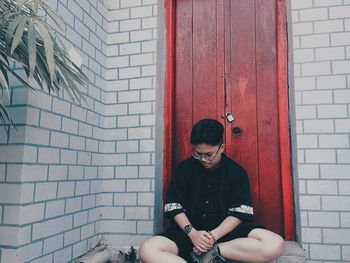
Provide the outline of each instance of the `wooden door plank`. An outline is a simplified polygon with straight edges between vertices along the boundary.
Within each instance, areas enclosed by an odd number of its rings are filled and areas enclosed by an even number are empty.
[[[244,167],[249,175],[255,214],[258,220],[260,219],[259,190],[259,177],[258,162],[257,139],[257,113],[256,82],[255,41],[255,9],[254,0],[233,0],[230,5],[231,15],[229,28],[231,33],[231,37],[230,41],[231,51],[230,60],[231,64],[228,76],[230,85],[229,90],[231,91],[230,98],[232,113],[236,119],[234,123],[227,126],[227,133],[232,142],[227,151],[230,156]],[[232,132],[232,128],[237,125],[243,130],[239,137],[235,137]]]
[[[174,135],[175,139],[174,143],[175,147],[174,165],[176,165],[185,158],[190,156],[192,151],[189,142],[190,135],[193,122],[193,108],[192,110],[193,100],[192,92],[193,86],[193,62],[192,58],[193,54],[192,27],[193,27],[192,20],[193,0],[183,0],[177,1],[176,12],[176,59],[175,66],[176,64],[175,89],[175,127]]]
[[[277,80],[276,73],[277,68],[276,53],[276,27],[275,4],[276,0],[266,0],[262,1],[256,0],[256,50],[257,72],[258,131],[259,170],[260,182],[260,197],[261,215],[264,223],[268,229],[283,234],[283,228],[282,224],[283,220],[282,215],[283,215],[280,171],[280,165],[278,141],[278,113]]]

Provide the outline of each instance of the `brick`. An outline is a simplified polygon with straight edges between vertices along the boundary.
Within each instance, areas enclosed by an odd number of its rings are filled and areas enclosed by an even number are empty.
[[[119,153],[134,152],[138,152],[139,147],[138,146],[138,141],[120,141],[118,142],[117,143],[117,152]]]
[[[35,258],[36,258],[42,255],[42,252],[43,242],[41,241],[37,242],[33,242],[25,246],[21,247],[18,250],[18,252],[21,256],[21,260],[22,258],[23,262],[28,262]]]
[[[53,252],[62,248],[63,248],[63,234],[60,234],[44,240],[44,244],[43,253],[45,254]]]
[[[17,241],[18,233],[20,228],[19,227],[1,226],[0,227],[0,234],[1,232],[0,239],[0,243],[4,246],[17,246]]]
[[[76,134],[78,133],[78,122],[74,120],[73,120],[63,117],[62,122],[62,131],[69,133]]]
[[[67,197],[69,197],[74,196],[75,182],[59,182],[58,185],[58,198]]]
[[[107,193],[105,192],[125,192],[125,180],[115,179],[117,180],[104,180],[102,183],[102,185],[101,192]]]
[[[118,21],[128,19],[130,18],[130,10],[128,9],[119,9],[115,10],[109,10],[108,15],[108,20],[111,21]]]
[[[349,227],[350,225],[350,213],[343,212],[341,213],[340,214],[341,227]]]
[[[349,244],[350,242],[350,229],[323,229],[323,238],[325,243],[334,244],[338,244],[340,243],[345,244]]]
[[[139,30],[141,29],[141,19],[128,19],[130,20],[126,20],[120,21],[120,32],[126,31]]]
[[[45,237],[51,236],[55,234],[57,234],[72,228],[72,217],[70,216],[64,216],[66,217],[62,217],[45,221],[41,223],[34,224],[33,227],[33,240],[39,239]]]
[[[142,44],[141,48],[142,52],[156,52],[157,50],[157,45],[155,40],[151,40],[153,41],[146,41],[142,42]]]
[[[74,197],[76,198],[72,198],[66,199],[66,213],[70,213],[80,211],[82,206],[82,197]]]
[[[146,165],[150,164],[150,159],[151,161],[150,154],[148,153],[131,153],[127,154],[127,164],[130,165]]]
[[[152,206],[150,207],[154,206],[154,193],[138,193],[138,205],[141,206]]]
[[[129,128],[128,131],[128,139],[146,139],[151,138],[151,129],[147,127],[143,127],[145,128]]]
[[[84,176],[84,167],[82,166],[69,166],[68,173],[68,179],[71,180],[82,180]]]
[[[48,255],[43,257],[41,257],[30,262],[35,263],[42,263],[53,262],[53,255],[51,254]]]
[[[339,188],[339,194],[344,195],[350,195],[350,180],[343,180],[338,182]]]
[[[330,63],[328,62],[315,62],[313,63],[308,63],[302,64],[302,70],[303,76],[313,76],[322,75],[326,75],[331,73]]]
[[[51,130],[50,139],[50,146],[59,147],[68,147],[69,137],[68,135],[63,133],[52,131]]]
[[[26,185],[25,189],[23,189],[23,186],[19,184],[13,184],[4,183],[0,184],[0,199],[2,203],[15,204],[16,204],[20,203],[21,197],[21,192],[26,191],[26,198],[28,198],[27,202],[31,200],[32,200],[34,187],[32,186],[34,185]]]
[[[345,59],[345,56],[344,47],[334,47],[330,48],[317,48],[316,51],[316,59],[317,61],[326,60],[334,60]]]
[[[139,122],[140,117],[138,116],[119,116],[121,117],[117,117],[117,119],[118,127],[122,128],[127,127],[133,127],[141,125],[140,124],[140,120]]]
[[[317,79],[317,88],[320,89],[345,89],[346,87],[346,77],[343,75],[334,75],[332,76],[318,76]],[[337,104],[336,98],[335,101]]]
[[[118,92],[118,103],[122,103],[139,102],[140,100],[140,92],[138,91],[127,91],[123,92]]]
[[[126,233],[130,234],[131,233],[135,233],[136,229],[136,221],[116,220],[109,220],[107,221],[101,221],[99,225],[100,227],[100,232],[102,233],[106,232],[121,233]]]
[[[70,12],[71,12],[77,17],[81,20],[83,19],[83,9],[78,5],[74,2],[70,1],[68,1],[68,10],[70,10]]]
[[[37,157],[37,148],[35,147],[30,146],[14,145],[5,145],[1,146],[0,157],[0,162],[7,163],[36,163]]]
[[[107,42],[110,44],[116,44],[125,43],[129,42],[129,32],[122,32],[120,33],[109,33],[107,36]]]
[[[312,49],[302,49],[298,50],[294,50],[293,59],[294,57],[294,63],[312,62],[316,60],[315,59],[314,50]]]
[[[140,143],[140,152],[154,152],[155,150],[155,144],[154,140],[141,140]]]
[[[133,42],[140,41],[151,40],[152,38],[152,30],[150,29],[146,29],[148,30],[144,30],[134,31],[130,32],[130,41]]]
[[[89,196],[83,196],[82,208],[83,210],[88,209],[90,209],[96,206],[96,199],[95,195],[91,195]]]
[[[306,162],[311,163],[335,163],[336,161],[336,157],[335,150],[319,149],[317,150],[305,150],[306,160]]]
[[[349,16],[350,10],[350,6],[342,5],[341,6],[331,7],[329,9],[329,16],[331,19],[340,18],[348,18]]]
[[[304,48],[311,48],[326,47],[330,46],[330,36],[327,34],[319,34],[315,35],[301,36],[301,47]]]
[[[342,257],[343,261],[349,261],[350,259],[350,246],[342,246]]]
[[[89,193],[89,181],[77,181],[76,184],[75,195],[77,196],[81,195],[85,195]]]
[[[321,200],[319,196],[314,196],[300,195],[299,203],[300,205],[300,209],[303,210],[321,210]]]
[[[321,165],[321,177],[325,179],[346,179],[350,178],[350,165],[344,165],[339,164],[335,165]]]
[[[310,226],[315,227],[324,227],[329,228],[334,227],[338,227],[340,226],[339,213],[327,212],[309,212],[308,214],[309,224]]]
[[[151,53],[145,53],[147,54],[131,55],[130,58],[130,65],[132,66],[147,65],[152,64],[154,63],[153,58],[153,54]]]
[[[137,206],[139,207],[125,207],[125,219],[130,220],[145,220],[150,219],[149,207],[141,207]]]
[[[334,125],[332,120],[308,120],[304,121],[304,132],[307,133],[330,133],[334,132]]]
[[[321,243],[322,241],[322,234],[321,229],[313,228],[302,228],[303,243],[304,242],[313,243]]]
[[[80,228],[76,228],[76,229],[71,230],[64,233],[64,245],[65,247],[73,244],[81,240],[80,235]]]
[[[102,207],[100,210],[99,214],[100,214],[102,219],[104,220],[108,219],[106,220],[115,219],[113,220],[120,219],[124,219],[124,207],[118,207],[112,206],[114,207]],[[127,202],[124,203],[127,205]],[[114,204],[118,205],[117,203]]]
[[[149,192],[151,188],[150,180],[146,179],[129,179],[128,181],[127,179],[126,191],[129,192]]]
[[[292,10],[293,9],[300,9],[309,8],[313,6],[312,0],[293,0],[295,1],[291,1]]]
[[[143,18],[142,21],[142,29],[158,28],[157,27],[157,17],[151,17],[149,18]]]
[[[71,259],[72,251],[72,247],[68,247],[61,250],[55,252],[54,255],[54,262],[57,263],[65,263],[70,261]]]
[[[328,211],[350,211],[350,196],[322,196],[322,206],[323,210]]]
[[[327,119],[342,118],[347,117],[348,114],[347,107],[346,105],[318,105],[317,108],[318,117],[321,118],[329,118]]]
[[[141,76],[140,68],[138,67],[129,67],[131,68],[126,68],[120,69],[119,73],[120,79],[132,78],[136,78]]]
[[[311,22],[305,22],[303,23],[293,23],[292,27],[293,29],[293,35],[295,36],[304,35],[308,35],[313,34],[313,23]],[[296,51],[295,49],[294,53]],[[296,48],[295,46],[294,48]]]
[[[152,6],[141,6],[143,7],[138,7],[132,8],[130,9],[131,17],[132,18],[140,18],[152,16],[153,11],[152,10]]]
[[[335,33],[331,34],[331,45],[334,46],[339,46],[350,45],[350,41],[349,36],[350,38],[350,34],[349,32],[346,32],[342,33]]]
[[[341,5],[342,3],[342,1],[340,0],[314,0],[314,5],[315,7],[322,6],[330,6]]]
[[[300,20],[303,21],[312,21],[323,20],[328,19],[328,12],[327,8],[315,8],[311,9],[299,10],[300,16]]]
[[[155,115],[153,114],[151,115],[142,115],[141,118],[141,126],[155,126]]]
[[[153,221],[138,221],[137,224],[137,233],[142,234],[147,234],[152,235],[153,233]]]
[[[349,163],[350,161],[350,150],[337,150],[337,159],[339,163]]]
[[[350,103],[350,90],[335,90],[334,93],[334,102],[337,103]]]
[[[139,168],[140,172],[139,170],[139,177],[142,178],[154,178],[155,176],[155,167],[153,166],[143,166]]]
[[[56,201],[51,201],[46,203],[46,208],[45,217],[48,218],[59,216],[64,214],[65,206],[65,201],[63,200],[54,200]]]
[[[119,46],[120,54],[120,55],[124,55],[137,54],[141,52],[141,43],[137,42],[136,43],[132,43],[122,44]]]
[[[51,182],[53,183],[38,183],[36,184],[35,193],[35,201],[39,201],[48,200],[56,198],[57,187],[57,183],[55,182]]]
[[[333,61],[332,63],[333,73],[335,74],[339,74],[350,73],[350,61]],[[349,40],[349,44],[350,46],[350,42]],[[350,33],[349,36],[347,37],[350,37]]]
[[[347,135],[333,135],[329,134],[331,135],[319,135],[319,144],[320,148],[348,148],[349,146],[349,139]]]
[[[73,219],[73,226],[74,228],[77,227],[87,224],[88,212],[86,211],[82,211],[84,212],[81,212],[74,214]]]
[[[297,137],[297,141],[298,149],[311,148],[317,148],[318,144],[317,135],[298,135]]]
[[[138,171],[137,166],[122,166],[118,167],[118,166],[115,168],[116,178],[137,178],[138,176]]]
[[[114,194],[114,205],[119,206],[136,206],[137,204],[137,197],[136,193],[118,193]]]
[[[327,33],[340,32],[344,31],[343,20],[328,20],[330,21],[326,21],[316,22],[314,23],[315,33]]]
[[[141,6],[141,0],[121,0],[120,2],[120,6],[121,8],[132,7],[137,6]]]
[[[152,104],[149,102],[143,102],[139,103],[131,103],[127,106],[129,106],[129,114],[135,114],[148,113],[152,113]]]
[[[90,224],[83,226],[81,229],[81,239],[84,239],[94,236],[95,232],[94,228],[94,224]]]
[[[310,244],[310,255],[311,259],[318,260],[340,260],[340,248],[339,246],[335,246],[323,244],[319,245],[314,244]]]
[[[81,165],[91,165],[91,153],[85,152],[78,152],[78,164]],[[114,145],[114,142],[113,143]]]
[[[296,109],[296,119],[315,119],[316,117],[316,108],[313,104],[312,106],[297,106]]]
[[[76,164],[77,162],[77,151],[75,150],[63,150],[63,148],[60,152],[60,163],[63,164]],[[62,173],[61,175],[63,177],[64,177]]]
[[[152,87],[152,78],[140,78],[138,79],[134,79],[130,80],[130,89],[151,89]]]
[[[335,131],[338,132],[350,132],[350,119],[346,119],[342,120],[335,120]]]
[[[24,182],[41,181],[45,181],[47,180],[47,176],[48,166],[44,165],[28,165],[24,164],[20,165],[14,165],[8,164],[7,167],[7,182]],[[2,175],[5,175],[5,170],[4,168],[4,174]],[[1,170],[0,168],[0,172],[1,174]]]

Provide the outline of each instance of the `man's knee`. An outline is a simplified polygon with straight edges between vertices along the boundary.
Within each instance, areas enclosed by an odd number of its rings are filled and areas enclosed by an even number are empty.
[[[153,257],[154,257],[160,252],[169,252],[175,254],[177,254],[178,250],[176,244],[172,241],[164,237],[160,236],[154,236],[144,241],[141,245],[139,251],[140,259],[145,262],[151,262]]]

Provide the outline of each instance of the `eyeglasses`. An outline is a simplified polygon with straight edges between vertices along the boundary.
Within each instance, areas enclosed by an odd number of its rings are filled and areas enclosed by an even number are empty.
[[[220,143],[218,146],[218,150],[214,153],[210,153],[198,154],[197,152],[193,152],[192,157],[198,160],[205,159],[203,160],[211,161],[215,158],[219,151],[223,143]]]

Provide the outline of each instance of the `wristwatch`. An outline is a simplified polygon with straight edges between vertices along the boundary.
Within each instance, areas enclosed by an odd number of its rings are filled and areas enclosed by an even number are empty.
[[[185,226],[184,227],[183,229],[184,233],[189,234],[193,227],[191,224],[189,224]]]

